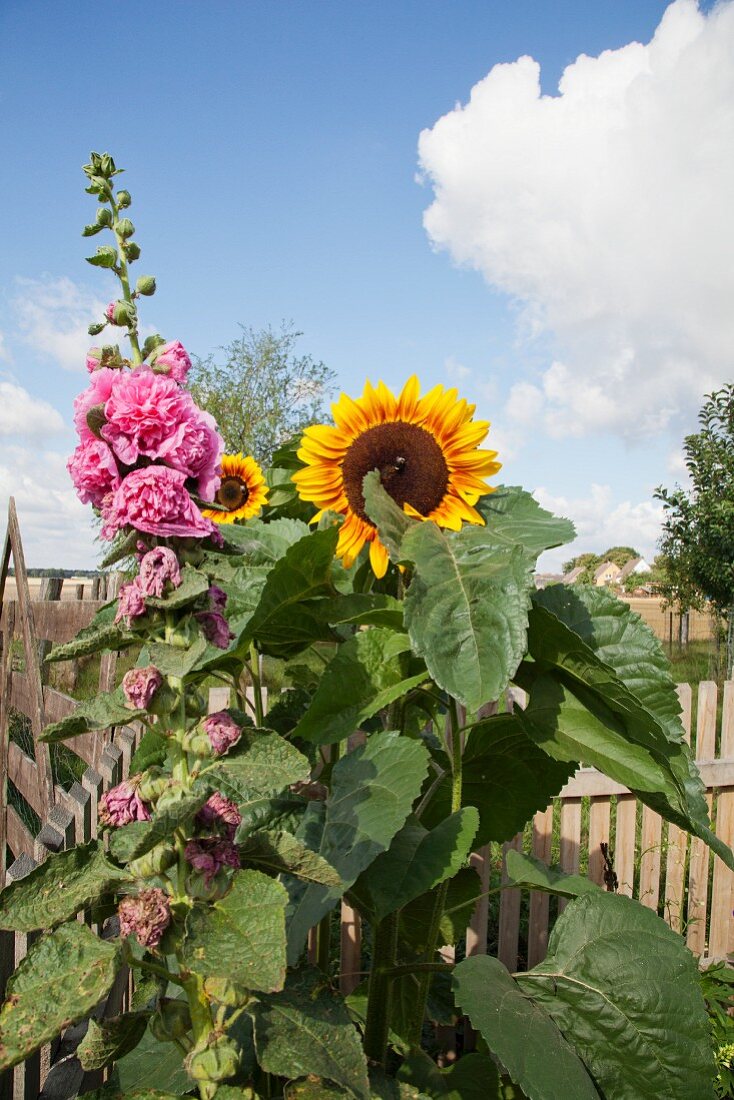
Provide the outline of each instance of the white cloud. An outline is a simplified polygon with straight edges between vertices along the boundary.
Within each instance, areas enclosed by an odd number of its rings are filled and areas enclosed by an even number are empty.
[[[44,438],[64,429],[63,419],[58,411],[46,401],[31,395],[27,390],[11,381],[0,381],[0,437],[19,436],[25,438]]]
[[[17,292],[12,301],[18,339],[66,370],[82,372],[85,368],[85,357],[90,341],[87,329],[90,322],[101,319],[107,303],[90,290],[75,283],[67,277],[56,278],[45,276],[38,279],[19,278],[15,280]]]
[[[461,363],[452,355],[447,357],[444,362],[444,368],[449,379],[455,382],[460,382],[466,380],[472,373],[470,368]]]
[[[0,522],[4,524],[10,495],[15,498],[27,565],[36,567],[93,568],[102,556],[94,543],[94,532],[90,521],[91,509],[80,502],[74,493],[66,467],[66,457],[57,451],[43,451],[27,447],[10,445],[0,450]]]
[[[447,249],[458,263],[479,269],[490,283],[521,303],[520,326],[524,338],[549,337],[560,359],[544,371],[533,399],[543,407],[546,428],[553,436],[609,431],[631,440],[664,430],[697,409],[702,394],[731,375],[731,348],[734,343],[734,219],[730,205],[734,187],[734,2],[721,3],[705,16],[693,0],[676,0],[666,11],[651,41],[606,51],[596,58],[581,55],[565,70],[556,96],[540,95],[539,66],[530,56],[496,67],[472,89],[468,104],[455,108],[419,137],[420,164],[436,195],[423,220],[434,246]],[[522,408],[517,393],[510,401],[510,413]]]
[[[554,495],[541,486],[533,493],[541,505],[557,515],[568,517],[573,521],[577,532],[577,539],[567,546],[548,552],[541,557],[540,571],[560,570],[561,563],[583,552],[601,553],[612,545],[631,545],[650,561],[656,554],[656,544],[660,534],[663,511],[662,504],[647,500],[635,503],[628,500],[615,503],[610,485],[591,484],[588,495],[577,499]]]

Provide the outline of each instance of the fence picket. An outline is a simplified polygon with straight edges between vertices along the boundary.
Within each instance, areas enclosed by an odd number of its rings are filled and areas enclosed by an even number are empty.
[[[734,950],[734,935],[732,913],[734,906],[734,875],[719,858],[715,856],[711,905],[711,923],[709,941],[709,955],[716,958],[724,958]],[[734,757],[734,682],[729,681],[724,686],[719,757],[724,759]],[[715,828],[717,836],[730,846],[734,845],[734,789],[719,791],[717,799]]]
[[[581,838],[581,814],[582,804],[580,796],[562,800],[560,822],[560,867],[568,873],[575,873],[579,870]],[[563,910],[567,903],[566,899],[559,898],[558,905],[559,915]]]
[[[640,848],[640,878],[638,898],[642,904],[657,911],[660,887],[662,824],[662,818],[647,806],[643,806]]]
[[[601,843],[609,844],[611,813],[611,800],[607,797],[590,798],[589,829],[589,837],[588,841],[589,857],[588,874],[590,879],[599,885],[604,885],[604,877],[605,863],[601,849]]]
[[[692,837],[690,849],[688,903],[686,936],[688,945],[693,953],[700,956],[705,954],[710,851],[703,841]],[[716,737],[717,696],[717,685],[709,680],[699,684],[695,752],[696,761],[709,761],[714,758]],[[706,796],[709,814],[712,806],[712,795],[709,791]]]
[[[502,890],[500,905],[498,940],[498,958],[509,970],[513,971],[517,968],[521,898],[521,890],[514,888]],[[512,840],[504,844],[502,848],[502,881],[507,883],[506,860],[506,854],[511,849],[522,852],[523,844],[523,833],[518,833]]]
[[[549,913],[549,894],[533,890],[530,895],[528,941],[528,968],[533,967],[544,958],[547,950]],[[551,859],[551,854],[554,808],[552,804],[546,810],[535,814],[533,822],[533,831],[532,852],[533,856],[549,864]]]
[[[674,931],[681,932],[683,924],[685,877],[686,862],[688,849],[688,834],[677,826],[669,823],[666,864],[664,917]],[[691,733],[692,701],[692,692],[689,684],[679,684],[677,689],[681,710],[681,720],[684,730],[684,738],[690,745]]]

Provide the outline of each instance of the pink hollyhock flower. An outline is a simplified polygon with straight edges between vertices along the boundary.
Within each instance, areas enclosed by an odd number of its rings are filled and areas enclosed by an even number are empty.
[[[140,572],[137,580],[142,592],[147,596],[161,597],[164,593],[166,582],[170,582],[174,589],[181,585],[181,574],[178,560],[174,552],[170,548],[159,546],[145,553],[142,558],[140,566]]]
[[[111,539],[119,529],[129,526],[146,533],[165,537],[172,536],[202,538],[212,534],[214,523],[205,518],[194,504],[185,486],[186,476],[182,472],[163,466],[150,466],[133,471],[125,477],[111,499],[103,508],[104,524],[101,535],[106,539]]]
[[[181,384],[185,383],[191,364],[190,358],[180,341],[173,341],[163,345],[158,351],[154,363],[156,370],[166,373],[177,382]]]
[[[180,425],[198,411],[191,397],[171,379],[154,373],[148,366],[142,366],[132,371],[116,372],[115,380],[105,404],[106,423],[101,433],[124,465],[133,466],[141,456],[153,459],[160,458],[160,447],[171,439]]]
[[[212,585],[208,590],[207,594],[210,601],[210,605],[213,610],[223,611],[226,605],[228,597],[226,593],[218,585]]]
[[[224,449],[224,441],[218,432],[215,420],[210,414],[199,409],[189,395],[185,394],[190,403],[185,416],[158,449],[157,457],[174,468],[197,480],[197,493],[203,500],[212,501],[220,485],[221,460]]]
[[[194,616],[199,623],[206,639],[217,648],[227,649],[230,642],[235,636],[231,631],[225,618],[219,611],[197,612]]]
[[[114,323],[114,315],[116,303],[112,302],[108,304],[105,310],[105,315],[107,319],[110,323]]]
[[[118,908],[120,924],[120,936],[126,937],[134,934],[142,947],[156,948],[171,920],[170,902],[167,894],[157,886],[141,890],[138,895],[123,898]]]
[[[110,396],[114,382],[120,377],[120,372],[107,367],[103,367],[94,371],[87,389],[77,396],[74,402],[74,423],[81,440],[91,440],[97,438],[87,426],[87,414],[95,406],[105,404]]]
[[[125,620],[128,628],[131,624],[132,620],[145,614],[146,610],[144,595],[139,583],[139,578],[135,578],[135,580],[121,586],[118,595],[118,607],[115,617],[115,623]]]
[[[223,710],[210,715],[203,721],[203,728],[208,737],[214,752],[219,755],[226,753],[230,747],[238,741],[242,732],[242,728],[236,724],[227,711]]]
[[[98,807],[98,820],[102,825],[118,827],[126,825],[136,821],[143,821],[150,820],[151,816],[149,810],[139,796],[138,787],[140,776],[134,776],[112,788],[102,795]]]
[[[119,486],[121,481],[118,468],[114,456],[106,443],[96,438],[88,430],[88,438],[84,438],[67,461],[67,468],[79,498],[85,504],[90,503],[99,508],[105,496],[115,491]]]
[[[130,669],[123,678],[122,683],[123,692],[126,699],[126,704],[132,709],[147,709],[163,681],[160,671],[152,664],[146,667]]]
[[[86,354],[86,369],[90,374],[96,371],[100,366],[101,354],[101,349],[97,347],[91,347]]]
[[[213,838],[199,838],[189,841],[185,848],[184,853],[185,858],[195,870],[203,874],[205,883],[207,887],[222,868],[226,866],[237,868],[241,866],[238,850],[231,840],[223,838],[211,837]]]
[[[220,827],[229,840],[233,840],[237,829],[242,819],[236,804],[225,797],[219,792],[214,792],[198,812],[196,816],[197,822],[205,827]]]

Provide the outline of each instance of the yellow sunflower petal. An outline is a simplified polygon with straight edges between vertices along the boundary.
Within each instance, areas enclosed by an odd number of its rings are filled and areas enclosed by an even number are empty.
[[[375,537],[370,544],[370,562],[376,577],[380,579],[384,576],[387,571],[389,561],[389,557],[386,549],[379,539]]]

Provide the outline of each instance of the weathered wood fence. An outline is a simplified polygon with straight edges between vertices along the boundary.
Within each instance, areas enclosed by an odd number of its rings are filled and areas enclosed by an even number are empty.
[[[20,879],[49,854],[96,836],[97,802],[101,792],[127,775],[138,732],[129,726],[73,739],[68,746],[81,758],[80,777],[66,789],[54,780],[49,748],[36,740],[44,724],[72,712],[75,700],[49,685],[44,659],[51,645],[67,641],[91,619],[103,596],[114,595],[114,580],[103,594],[98,586],[93,599],[60,602],[61,582],[51,577],[38,601],[30,601],[15,508],[11,504],[0,584],[0,881]],[[581,871],[602,885],[605,865],[601,844],[608,844],[620,891],[657,910],[701,958],[721,958],[734,951],[734,876],[705,846],[642,805],[624,788],[593,769],[581,768],[546,810],[538,813],[523,832],[504,845],[488,845],[471,858],[478,877],[477,893],[486,893],[503,880],[505,852],[513,847],[572,872]],[[679,687],[687,738],[691,738],[717,833],[727,844],[734,844],[734,682],[727,682],[720,694],[714,682],[700,683],[695,700],[688,684]],[[545,956],[550,928],[565,903],[542,893],[508,889],[478,901],[466,933],[466,954],[495,953],[512,971],[534,965]],[[84,1073],[73,1053],[86,1025],[81,1024],[0,1079],[0,1100],[41,1097],[62,1099],[100,1084],[100,1073]],[[345,901],[341,908],[339,985],[346,994],[362,981],[365,968],[359,915]],[[0,997],[10,974],[27,951],[34,936],[0,932]],[[9,738],[11,713],[23,713],[32,724],[34,757]],[[33,836],[7,797],[8,780],[41,820],[41,829]],[[123,974],[97,1015],[114,1015],[125,1005],[130,979]],[[102,658],[99,690],[108,690],[114,685],[116,654]],[[17,600],[3,603],[4,583],[11,555],[16,569]],[[226,689],[216,688],[210,694],[210,711],[228,705]],[[691,711],[695,701],[695,728],[691,732]],[[308,950],[315,960],[316,944],[312,939]],[[517,696],[505,705],[522,704]]]

